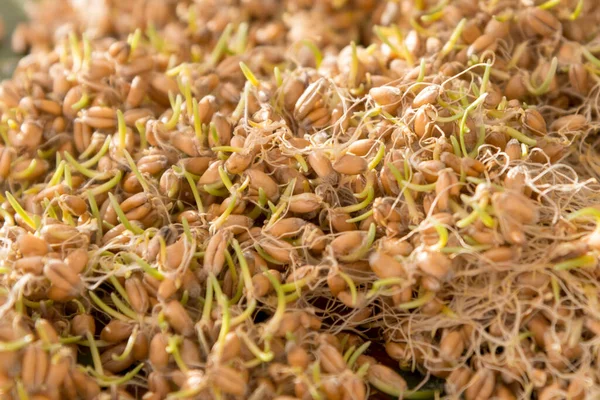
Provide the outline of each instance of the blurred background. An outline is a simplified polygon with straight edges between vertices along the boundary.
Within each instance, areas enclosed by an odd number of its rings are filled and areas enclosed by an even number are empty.
[[[0,48],[0,78],[3,79],[10,76],[15,65],[19,58],[17,55],[12,52],[10,42],[10,35],[15,28],[17,24],[25,19],[25,15],[21,5],[23,1],[17,0],[0,0],[0,34],[2,38]]]

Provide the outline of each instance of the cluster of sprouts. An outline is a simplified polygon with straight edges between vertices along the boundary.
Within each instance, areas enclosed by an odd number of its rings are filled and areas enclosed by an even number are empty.
[[[363,400],[368,398],[567,399],[578,400],[600,397],[600,138],[597,133],[600,110],[600,6],[593,1],[443,0],[185,0],[78,1],[48,0],[30,4],[31,22],[19,26],[12,37],[13,48],[24,54],[11,79],[0,82],[0,398],[20,400],[190,399]]]

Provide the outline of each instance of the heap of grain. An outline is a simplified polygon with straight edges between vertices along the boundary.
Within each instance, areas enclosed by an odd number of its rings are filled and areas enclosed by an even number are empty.
[[[600,162],[596,132],[599,112],[598,5],[590,1],[552,1],[525,7],[520,1],[372,1],[366,0],[212,1],[141,0],[117,2],[42,1],[32,8],[32,22],[19,27],[13,37],[14,49],[27,52],[11,79],[0,84],[1,255],[0,392],[9,399],[365,399],[377,393],[406,398],[465,396],[466,400],[592,398],[600,395],[600,322],[598,268],[600,249]],[[419,370],[424,380],[409,389],[401,370]],[[428,388],[433,377],[445,379],[445,387]]]

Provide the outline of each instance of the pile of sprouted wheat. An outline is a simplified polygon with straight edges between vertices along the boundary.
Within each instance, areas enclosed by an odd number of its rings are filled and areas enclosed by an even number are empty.
[[[518,1],[514,0],[206,0],[184,1],[154,0],[48,0],[30,4],[31,22],[19,26],[12,38],[13,47],[24,54],[12,78],[0,84],[0,219],[0,398],[39,400],[80,399],[274,399],[362,400],[367,398],[564,399],[597,399],[600,395],[600,140],[596,134],[600,112],[600,4],[593,0]],[[419,371],[422,381],[408,385],[404,371]]]

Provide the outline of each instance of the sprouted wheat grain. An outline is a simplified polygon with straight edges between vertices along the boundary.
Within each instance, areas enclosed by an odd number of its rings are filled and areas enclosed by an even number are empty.
[[[311,399],[422,398],[508,399],[597,398],[600,394],[600,326],[598,268],[600,253],[600,150],[598,137],[600,48],[597,42],[600,7],[593,1],[457,1],[288,0],[194,1],[138,0],[126,2],[48,0],[29,5],[31,22],[19,26],[11,41],[16,52],[26,52],[10,80],[0,83],[0,394],[6,399]],[[410,386],[402,376],[406,370],[419,371],[422,381]],[[429,386],[433,378],[445,380],[445,385]]]

